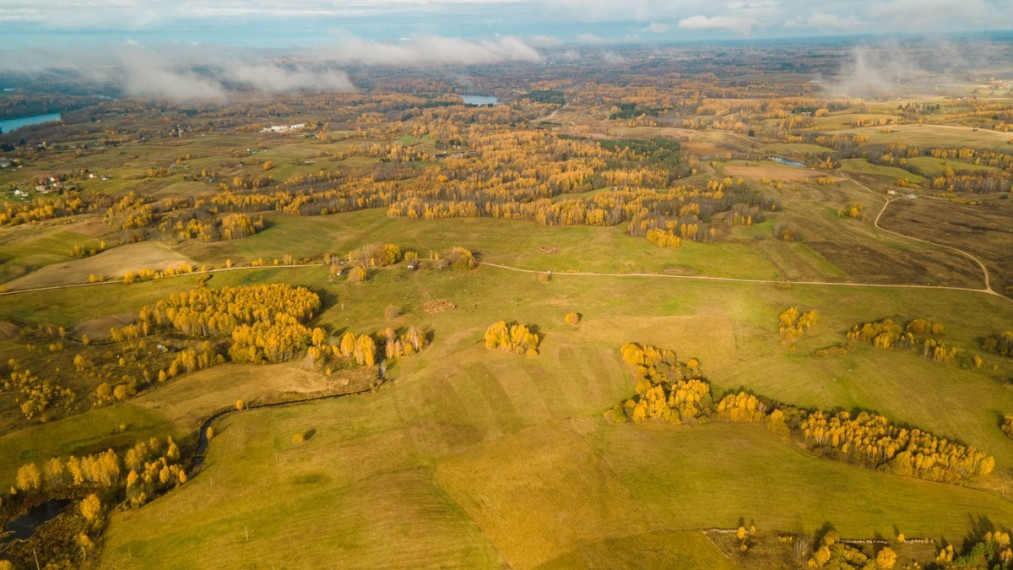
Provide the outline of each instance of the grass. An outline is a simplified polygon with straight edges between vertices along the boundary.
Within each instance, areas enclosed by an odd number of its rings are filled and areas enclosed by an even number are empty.
[[[667,428],[663,426],[602,425],[594,435],[595,443],[633,497],[672,529],[692,529],[711,525],[726,528],[738,526],[739,517],[755,520],[758,528],[790,529],[799,526],[810,532],[829,522],[845,537],[893,536],[895,526],[908,537],[927,536],[957,541],[967,533],[969,522],[983,515],[996,522],[1013,518],[1013,505],[980,491],[896,477],[812,457],[791,444],[781,443],[762,427],[719,423],[691,428]]]
[[[870,174],[887,178],[891,181],[900,179],[904,179],[917,184],[923,183],[926,178],[897,167],[870,164],[866,159],[841,159],[841,169],[845,171],[854,172],[864,174]]]
[[[28,324],[49,324],[69,328],[77,323],[98,317],[138,311],[141,307],[176,291],[187,290],[193,287],[197,280],[197,276],[190,275],[127,285],[116,283],[16,294],[0,295],[0,314],[5,318]]]
[[[847,129],[843,132],[850,134],[862,134],[867,136],[870,144],[888,144],[892,142],[902,142],[908,146],[954,148],[963,147],[981,148],[1008,152],[1010,148],[1010,134],[983,129],[961,126],[935,125],[890,125],[888,133],[881,132],[881,127],[870,127]]]
[[[432,480],[428,469],[415,463],[407,430],[400,423],[394,400],[389,395],[324,402],[295,408],[252,411],[226,418],[209,452],[207,468],[189,484],[141,510],[116,514],[109,530],[103,566],[142,565],[146,567],[216,567],[241,565],[253,559],[265,565],[373,567],[380,562],[391,567],[420,566],[499,567],[500,558],[477,526]],[[315,435],[302,444],[291,443],[292,434],[315,428]],[[242,466],[232,463],[237,458],[244,460]]]
[[[965,170],[975,172],[986,172],[995,171],[996,167],[985,165],[979,165],[954,159],[945,159],[926,156],[907,158],[908,163],[924,172],[926,177],[933,177],[941,175],[946,168],[951,168],[955,172]]]
[[[644,568],[706,568],[718,570],[732,569],[737,567],[702,534],[694,532],[653,532],[623,537],[607,539],[597,543],[584,545],[537,568],[544,570],[570,568],[594,568],[598,567],[639,569]]]
[[[228,416],[213,442],[207,470],[190,483],[142,510],[115,515],[103,564],[157,565],[181,550],[188,566],[233,565],[252,559],[280,565],[286,560],[314,565],[330,559],[347,566],[373,565],[384,555],[442,565],[533,567],[604,555],[604,547],[636,550],[664,540],[662,531],[736,526],[740,517],[755,520],[759,528],[813,530],[830,521],[846,536],[892,535],[893,524],[909,536],[962,538],[972,517],[985,516],[998,523],[1013,518],[1013,505],[981,491],[900,478],[813,457],[754,426],[718,424],[687,428],[606,424],[600,412],[633,392],[616,348],[631,339],[675,348],[683,358],[698,356],[718,390],[743,385],[790,402],[830,407],[872,403],[889,416],[973,441],[1008,465],[1003,437],[984,401],[1000,404],[1010,399],[987,373],[931,364],[912,355],[860,349],[849,359],[822,361],[807,355],[810,348],[836,342],[852,321],[899,314],[932,318],[960,303],[964,315],[948,319],[948,341],[969,348],[997,314],[1009,314],[1003,301],[982,295],[941,291],[835,290],[831,304],[825,288],[557,276],[543,284],[531,276],[484,268],[472,273],[382,273],[364,285],[331,284],[335,302],[320,319],[336,330],[345,324],[363,332],[384,324],[383,305],[404,297],[408,313],[394,323],[416,322],[436,331],[432,347],[393,366],[394,383],[375,395]],[[530,358],[485,350],[479,338],[487,323],[499,318],[539,324],[545,335],[541,356]],[[822,321],[794,356],[777,348],[776,314],[789,304],[821,310]],[[454,298],[458,308],[431,316],[415,305],[429,296]],[[695,561],[714,555],[702,542],[680,547],[669,547]],[[851,389],[831,390],[831,376],[853,365]],[[577,328],[562,323],[562,315],[575,308],[585,316]],[[264,274],[306,280],[324,277],[275,269]],[[316,431],[302,448],[290,443],[294,432]]]
[[[79,245],[83,248],[98,247],[100,240],[58,227],[40,227],[36,225],[24,225],[0,230],[0,281],[6,282],[18,277],[38,267],[70,260],[70,253],[74,245]]]
[[[580,226],[553,228],[538,225],[533,222],[484,219],[418,220],[388,218],[380,209],[331,216],[303,217],[276,215],[265,216],[271,225],[268,229],[247,239],[205,246],[200,253],[188,252],[200,262],[220,263],[231,254],[248,261],[261,257],[268,261],[290,254],[297,258],[318,255],[326,251],[344,253],[364,244],[379,242],[392,242],[404,249],[414,249],[426,258],[430,252],[441,252],[458,245],[479,253],[483,259],[498,263],[518,265],[538,270],[620,272],[661,271],[669,265],[688,265],[705,274],[738,277],[768,277],[777,273],[756,252],[741,244],[711,244],[685,243],[680,249],[660,249],[644,239],[625,235],[620,229]],[[599,251],[611,251],[612,255],[601,257]],[[555,250],[554,254],[543,253],[545,247]]]
[[[391,241],[424,254],[463,244],[487,260],[553,271],[551,280],[488,266],[471,271],[383,269],[365,283],[329,282],[324,268],[265,267],[213,274],[208,287],[280,281],[311,287],[325,302],[315,325],[360,333],[413,324],[433,333],[432,344],[420,354],[395,362],[388,371],[393,381],[377,394],[233,414],[219,421],[205,468],[197,478],[139,510],[114,513],[102,566],[239,566],[243,564],[377,566],[557,567],[615,557],[664,556],[702,567],[718,567],[724,559],[694,528],[735,525],[742,516],[762,529],[810,531],[830,521],[846,536],[890,535],[894,524],[908,535],[962,538],[973,515],[999,522],[1013,520],[1013,504],[981,491],[904,479],[814,458],[754,426],[718,424],[687,428],[606,424],[601,412],[634,392],[617,348],[629,340],[674,348],[682,359],[698,357],[718,393],[741,386],[792,404],[829,408],[861,406],[969,443],[995,455],[1000,468],[1013,467],[1013,451],[997,426],[996,412],[1013,410],[1013,398],[999,380],[1013,372],[1013,363],[987,356],[984,371],[930,363],[913,354],[862,347],[840,360],[818,360],[811,351],[840,342],[851,325],[888,316],[942,320],[947,324],[946,342],[974,354],[979,339],[1009,320],[1013,307],[997,297],[968,292],[710,282],[671,278],[575,276],[565,270],[679,272],[719,276],[845,278],[840,268],[807,245],[761,240],[778,220],[734,231],[735,243],[690,245],[665,251],[613,228],[544,228],[528,222],[492,220],[391,220],[378,211],[305,218],[271,214],[271,228],[249,239],[182,249],[199,262],[346,251],[364,243]],[[4,436],[0,461],[9,480],[24,457],[38,459],[174,431],[187,433],[209,411],[283,390],[314,391],[325,385],[321,376],[292,364],[273,367],[221,367],[181,377],[129,402]],[[70,325],[105,315],[123,314],[197,282],[190,276],[129,285],[109,285],[0,296],[0,315],[24,323]],[[500,318],[537,325],[544,338],[537,358],[487,351],[481,343],[482,330]],[[820,311],[821,321],[791,354],[778,346],[776,315],[790,305]],[[784,190],[794,211],[826,204],[826,195],[805,187]],[[450,299],[457,308],[431,315],[422,306],[433,299]],[[849,238],[873,239],[868,226],[849,222]],[[584,316],[577,328],[562,322],[569,310]],[[313,433],[301,446],[291,442],[295,433]],[[388,304],[402,309],[395,319],[384,315]],[[822,217],[813,228],[842,224]],[[121,422],[131,426],[124,435],[113,433]]]
[[[338,390],[348,387],[356,389],[360,383],[359,373],[336,371],[332,377],[294,363],[273,365],[243,365],[227,364],[185,375],[145,393],[129,403],[167,417],[179,430],[192,431],[205,419],[217,410],[231,408],[240,399],[248,405],[284,396],[303,399],[328,390]]]

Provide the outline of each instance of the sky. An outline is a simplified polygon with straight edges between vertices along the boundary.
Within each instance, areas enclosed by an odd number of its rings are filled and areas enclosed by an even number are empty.
[[[0,0],[0,75],[44,77],[53,71],[74,74],[98,86],[114,86],[121,95],[216,100],[239,85],[273,93],[301,89],[355,90],[345,70],[355,65],[450,66],[512,62],[545,63],[554,47],[565,53],[597,53],[608,63],[612,45],[864,35],[875,38],[901,34],[922,34],[931,37],[1013,29],[1013,0],[372,0]]]
[[[596,44],[686,41],[731,38],[774,38],[861,34],[965,32],[1013,28],[1013,1],[1005,0],[440,0],[0,0],[0,48],[31,48],[55,45],[133,42],[148,44],[180,42],[282,48],[333,45],[346,38],[393,43],[414,37],[477,38],[516,37],[535,48],[561,44]]]

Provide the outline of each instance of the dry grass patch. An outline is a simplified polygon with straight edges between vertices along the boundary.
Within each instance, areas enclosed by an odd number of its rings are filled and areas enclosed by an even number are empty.
[[[0,341],[9,340],[17,336],[20,331],[20,328],[12,323],[4,321],[0,321]]]
[[[422,306],[423,309],[426,313],[433,314],[441,313],[455,308],[456,306],[453,302],[448,299],[439,299],[425,302]]]
[[[123,313],[115,315],[105,316],[87,320],[76,324],[67,331],[72,335],[79,337],[86,334],[92,340],[106,339],[111,338],[110,327],[123,327],[132,323],[136,320],[138,315],[135,313]]]
[[[191,259],[174,251],[164,244],[157,242],[142,242],[117,247],[88,258],[45,266],[29,274],[7,283],[8,289],[15,290],[57,286],[88,282],[91,275],[97,275],[104,278],[121,277],[128,271],[136,271],[142,269],[162,270],[184,263],[193,264]]]
[[[815,177],[819,176],[832,178],[836,182],[845,180],[844,178],[831,175],[824,171],[797,167],[765,165],[726,165],[723,169],[723,174],[734,177],[758,179],[764,178],[772,180],[778,180],[806,182]]]
[[[264,365],[241,365],[227,364],[189,374],[165,384],[132,400],[132,404],[160,413],[182,428],[189,428],[217,410],[234,406],[237,399],[254,405],[259,401],[278,399],[302,399],[313,394],[326,393],[354,392],[368,386],[368,380],[375,377],[374,369],[357,369],[335,373],[330,376],[292,364]]]

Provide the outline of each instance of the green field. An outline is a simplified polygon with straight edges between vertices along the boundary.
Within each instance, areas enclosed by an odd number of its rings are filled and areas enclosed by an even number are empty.
[[[901,179],[905,179],[913,183],[918,184],[923,183],[926,178],[897,167],[878,165],[874,165],[863,159],[845,159],[841,161],[841,169],[845,171],[874,175],[890,179],[890,181]]]
[[[920,156],[907,159],[908,163],[926,173],[926,176],[936,176],[940,175],[948,168],[957,171],[965,170],[973,172],[985,172],[997,170],[996,168],[988,165],[980,165],[953,159],[944,159],[925,156]]]
[[[664,279],[556,275],[548,284],[526,275],[483,267],[473,274],[383,272],[366,284],[332,286],[336,302],[320,319],[334,329],[368,330],[385,324],[381,307],[400,300],[409,313],[402,318],[436,331],[433,347],[394,366],[395,381],[376,395],[233,415],[222,421],[205,471],[194,481],[142,510],[117,515],[109,531],[105,565],[156,565],[178,549],[187,550],[187,565],[236,564],[251,557],[281,566],[293,555],[312,564],[338,553],[349,566],[372,565],[384,551],[377,541],[397,545],[394,560],[424,560],[428,565],[511,566],[526,568],[591,555],[604,544],[655,544],[652,548],[707,560],[713,553],[688,539],[662,540],[658,531],[735,525],[740,516],[768,529],[816,528],[829,521],[845,536],[889,535],[895,526],[908,536],[963,537],[969,515],[998,521],[1013,518],[1013,504],[980,491],[895,477],[814,458],[755,426],[718,424],[689,428],[607,424],[600,413],[633,389],[615,348],[628,339],[677,348],[682,358],[699,357],[717,390],[742,386],[799,405],[874,407],[890,417],[963,439],[993,453],[1003,468],[1013,465],[1009,444],[995,426],[994,409],[1013,409],[1013,399],[988,371],[968,371],[924,361],[916,355],[860,347],[853,355],[837,360],[815,360],[810,350],[840,341],[852,322],[894,315],[938,317],[957,301],[966,309],[960,321],[948,321],[947,340],[972,351],[993,313],[1008,314],[1007,302],[980,294],[924,291],[915,296],[893,290],[703,283]],[[539,324],[546,335],[541,356],[531,358],[488,352],[479,344],[480,331],[496,316]],[[779,347],[773,317],[787,303],[820,310],[823,320],[793,355]],[[431,316],[418,309],[421,301],[447,296],[459,308]],[[311,269],[299,276],[276,268],[266,274],[294,281],[320,279]],[[563,312],[580,309],[586,319],[575,329],[560,322]],[[316,434],[302,446],[290,443],[292,434],[312,429]],[[281,523],[297,510],[306,523]],[[239,278],[236,271],[213,278]]]

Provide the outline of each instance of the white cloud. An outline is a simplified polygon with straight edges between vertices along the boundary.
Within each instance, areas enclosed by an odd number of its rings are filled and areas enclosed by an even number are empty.
[[[604,38],[591,33],[583,33],[578,35],[576,39],[579,43],[591,45],[606,45],[614,43],[613,41],[607,38]]]
[[[709,17],[701,15],[696,15],[682,20],[677,24],[680,29],[699,31],[710,31],[714,30],[725,31],[730,31],[739,35],[748,35],[754,23],[749,19],[720,16]]]
[[[128,96],[180,99],[223,99],[238,87],[268,92],[311,90],[349,91],[356,89],[340,66],[350,64],[413,66],[454,66],[501,63],[511,61],[542,62],[542,56],[532,47],[520,39],[509,37],[469,40],[436,36],[419,36],[397,43],[386,43],[347,37],[335,44],[294,53],[287,60],[276,59],[256,50],[216,45],[171,44],[154,47],[127,42],[116,45],[92,46],[85,50],[49,48],[0,52],[0,71],[35,76],[56,72],[106,87],[111,87]]]
[[[535,49],[518,38],[502,37],[494,40],[453,38],[438,36],[419,36],[409,38],[397,44],[367,40],[354,37],[345,38],[333,47],[315,48],[313,52],[321,55],[330,61],[371,65],[403,65],[410,66],[491,64],[515,61],[540,62],[543,58]]]
[[[604,63],[610,65],[618,65],[626,63],[626,58],[616,53],[607,51],[602,53],[601,58]]]
[[[643,31],[654,34],[665,34],[669,32],[671,28],[670,24],[656,22],[652,22],[647,26],[643,30]]]
[[[280,92],[302,90],[328,90],[349,91],[355,88],[345,73],[316,61],[286,63],[264,57],[254,52],[218,46],[199,46],[177,45],[154,48],[124,45],[115,45],[75,51],[50,49],[19,53],[17,58],[0,52],[0,71],[31,75],[58,72],[106,87],[113,87],[128,96],[163,98],[182,100],[223,99],[236,87],[249,88],[267,92]]]
[[[804,17],[794,18],[785,22],[785,28],[794,29],[816,30],[824,32],[856,32],[864,29],[868,29],[868,23],[861,20],[854,16],[841,17],[835,14],[827,14],[818,12]]]
[[[559,38],[552,35],[532,35],[524,38],[525,43],[535,48],[550,48],[561,47],[565,43]]]

